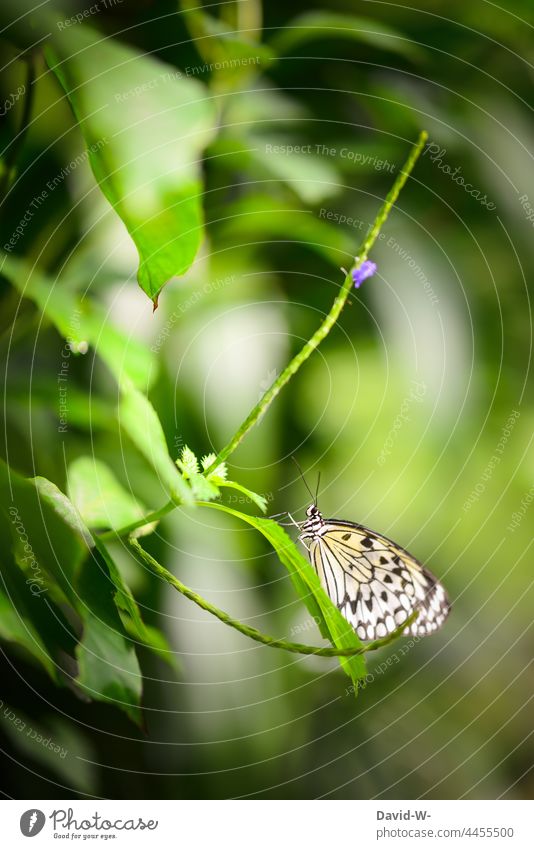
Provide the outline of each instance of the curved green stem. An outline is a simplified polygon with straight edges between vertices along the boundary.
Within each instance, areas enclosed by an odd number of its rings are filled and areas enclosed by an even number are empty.
[[[359,267],[365,260],[415,164],[428,137],[426,132],[422,131],[407,160],[399,173],[357,255],[328,314],[317,330],[265,393],[243,422],[229,442],[219,453],[214,461],[205,472],[207,476],[236,449],[248,432],[266,411],[276,396],[328,334],[336,322],[353,286],[352,271]],[[118,530],[105,532],[101,537],[125,536],[143,525],[157,520],[173,510],[176,504],[171,501],[161,509],[136,522]],[[188,2],[183,2],[183,7],[188,8]]]
[[[402,634],[403,630],[413,622],[417,615],[417,611],[397,630],[384,639],[374,641],[360,648],[344,649],[311,646],[275,638],[265,634],[235,619],[225,612],[215,606],[184,584],[143,549],[137,540],[132,538],[129,542],[132,548],[153,572],[172,586],[187,598],[228,626],[236,630],[255,641],[271,647],[285,650],[294,653],[327,657],[349,657],[362,654],[389,644]]]
[[[104,540],[112,538],[125,536],[131,533],[137,529],[151,523],[158,521],[166,515],[174,510],[179,504],[171,500],[161,508],[130,524],[119,529],[106,531],[98,535],[100,539]]]
[[[336,322],[353,286],[352,272],[366,260],[368,253],[374,244],[387,218],[418,158],[428,137],[426,132],[422,131],[406,162],[400,171],[358,253],[329,312],[318,329],[268,389],[240,426],[229,442],[218,454],[211,466],[207,470],[207,474],[232,454],[249,431],[266,411],[281,390],[328,334]]]

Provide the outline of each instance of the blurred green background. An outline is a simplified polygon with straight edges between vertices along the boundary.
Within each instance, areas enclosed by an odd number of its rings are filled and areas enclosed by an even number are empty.
[[[355,251],[421,128],[428,130],[429,143],[371,255],[379,273],[354,292],[336,327],[229,461],[233,477],[267,497],[271,513],[287,510],[301,520],[309,499],[290,457],[297,457],[312,487],[321,471],[320,507],[324,514],[364,523],[399,541],[442,578],[454,603],[444,630],[400,655],[400,644],[384,649],[368,661],[373,680],[355,702],[335,661],[289,655],[248,642],[139,570],[119,543],[114,552],[150,623],[162,626],[176,655],[176,670],[144,654],[146,732],[109,705],[86,703],[54,685],[24,654],[5,642],[0,663],[2,793],[17,798],[109,797],[114,798],[531,798],[534,791],[532,727],[532,525],[534,401],[530,387],[532,226],[527,203],[534,205],[532,90],[532,5],[516,0],[503,9],[486,2],[428,2],[421,8],[377,2],[268,2],[263,10],[264,38],[278,55],[229,78],[207,71],[173,2],[122,2],[93,17],[89,25],[183,70],[189,66],[219,101],[219,131],[203,159],[205,238],[191,271],[166,285],[156,313],[135,282],[136,254],[131,241],[83,162],[65,177],[36,212],[13,252],[103,304],[109,322],[153,352],[156,365],[149,396],[161,417],[172,454],[187,444],[200,454],[219,449],[327,312]],[[71,359],[68,433],[59,435],[57,374],[64,340],[33,306],[2,278],[1,343],[5,367],[4,454],[21,473],[45,475],[64,489],[66,464],[81,454],[96,454],[149,505],[157,494],[145,463],[116,434],[112,382],[97,353]],[[217,512],[198,508],[169,515],[147,544],[154,555],[185,582],[238,618],[272,634],[315,644],[320,638],[276,557],[257,534]],[[56,81],[40,58],[33,121],[21,152],[20,178],[2,206],[1,244],[8,240],[32,197],[85,147]],[[2,100],[24,80],[19,41],[6,33]],[[261,17],[257,2],[247,2],[239,20],[233,4],[223,4],[221,14],[249,40]],[[4,707],[67,750],[61,757],[21,732]],[[23,99],[6,113],[1,148],[18,132]],[[315,11],[314,37],[295,39],[294,16]],[[234,494],[227,503],[251,513],[255,507]],[[282,145],[305,145],[299,154],[286,154]]]

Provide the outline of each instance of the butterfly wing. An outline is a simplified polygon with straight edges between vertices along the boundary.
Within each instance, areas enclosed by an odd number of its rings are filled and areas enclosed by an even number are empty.
[[[310,546],[310,557],[324,589],[356,631],[361,640],[372,640],[384,637],[396,630],[415,610],[419,611],[418,617],[403,633],[424,636],[440,628],[449,613],[450,606],[444,587],[422,564],[391,540],[360,525],[332,520],[326,522],[320,534],[314,537]]]

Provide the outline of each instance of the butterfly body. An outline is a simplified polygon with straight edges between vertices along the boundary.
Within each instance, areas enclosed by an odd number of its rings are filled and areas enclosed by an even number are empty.
[[[308,549],[311,561],[326,592],[362,640],[367,641],[383,638],[397,629],[417,610],[419,615],[403,632],[415,636],[426,636],[441,627],[448,615],[450,606],[445,589],[429,570],[404,549],[388,538],[356,523],[334,519],[325,520],[316,505],[312,504],[307,510],[307,519],[299,525],[300,539]]]

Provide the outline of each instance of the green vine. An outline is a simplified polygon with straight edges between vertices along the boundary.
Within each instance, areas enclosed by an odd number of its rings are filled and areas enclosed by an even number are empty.
[[[352,274],[366,259],[419,156],[428,137],[427,131],[422,131],[408,158],[399,173],[359,251],[356,255],[353,264],[349,270],[329,312],[317,330],[268,389],[240,426],[229,442],[221,450],[207,471],[209,473],[232,454],[250,430],[264,414],[282,389],[329,333],[339,317],[354,284]]]
[[[247,434],[265,412],[282,389],[329,333],[338,319],[353,286],[352,272],[365,261],[412,170],[421,153],[428,136],[423,130],[398,175],[361,247],[355,257],[354,262],[349,270],[329,312],[317,330],[268,389],[242,423],[229,442],[221,450],[204,472],[207,477],[211,473],[232,454]],[[173,510],[179,504],[179,500],[172,500],[158,510],[141,519],[115,531],[106,532],[102,537],[125,536],[146,524],[158,520]]]
[[[209,602],[193,590],[189,588],[151,556],[139,543],[136,539],[130,537],[129,544],[151,571],[167,582],[187,598],[228,626],[238,631],[248,638],[272,648],[282,649],[293,653],[326,657],[351,657],[384,647],[397,639],[403,632],[417,617],[418,611],[414,612],[401,626],[385,638],[371,642],[359,648],[341,649],[330,647],[320,647],[292,642],[270,636],[233,618],[227,613]]]
[[[320,326],[265,393],[242,423],[231,439],[217,455],[204,458],[201,471],[197,458],[189,449],[185,449],[177,463],[182,472],[197,494],[197,502],[202,503],[200,494],[213,479],[208,499],[219,495],[218,485],[235,485],[226,481],[226,469],[221,479],[215,477],[215,471],[224,467],[225,460],[229,457],[268,408],[278,394],[333,328],[346,302],[354,284],[353,273],[365,261],[418,158],[421,153],[427,138],[427,133],[422,131],[377,215],[359,250],[329,311]],[[299,654],[340,658],[342,663],[347,659],[387,645],[397,639],[419,614],[416,610],[401,626],[388,636],[365,645],[324,647],[306,645],[272,637],[235,619],[186,586],[142,548],[137,539],[130,537],[129,542],[132,549],[148,568],[187,598],[228,626],[261,644]],[[120,529],[102,534],[102,538],[129,535],[144,525],[158,520],[178,506],[179,500],[173,499],[161,508],[145,517]]]

